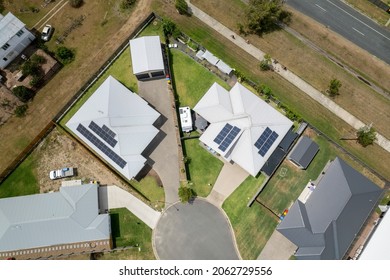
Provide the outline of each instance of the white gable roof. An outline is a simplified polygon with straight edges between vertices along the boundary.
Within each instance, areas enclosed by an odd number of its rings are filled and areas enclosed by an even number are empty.
[[[163,60],[160,40],[160,36],[146,36],[130,40],[130,47],[132,63],[133,71],[134,75],[147,72],[152,71],[164,70],[164,64]]]
[[[103,83],[66,124],[74,133],[126,178],[130,179],[137,175],[144,165],[146,160],[141,154],[158,133],[158,129],[153,126],[160,114],[148,105],[148,103],[136,94],[132,92],[110,75]],[[123,168],[109,157],[84,135],[77,130],[80,124],[101,141],[113,152],[127,162]],[[115,133],[114,140],[117,141],[114,147],[110,146],[106,141],[89,128],[92,121],[100,127],[105,126]]]
[[[22,22],[16,17],[11,13],[9,12],[6,16],[2,16],[0,13],[0,47],[2,46],[9,41],[12,37],[16,35],[16,33],[22,29],[22,28],[26,25]]]
[[[215,82],[193,109],[211,124],[200,138],[201,141],[223,156],[228,160],[232,160],[238,164],[253,176],[256,176],[269,157],[290,129],[293,123],[287,118],[267,103],[237,82],[234,87],[229,92]],[[220,144],[216,143],[214,140],[226,124],[237,127],[240,131],[225,151],[220,149]],[[259,153],[259,149],[254,145],[267,127],[278,134],[277,138],[263,157]]]

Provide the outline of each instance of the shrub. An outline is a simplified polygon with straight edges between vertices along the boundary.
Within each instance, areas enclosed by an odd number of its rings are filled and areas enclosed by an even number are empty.
[[[336,79],[332,79],[330,82],[328,90],[329,95],[332,97],[333,97],[337,95],[339,95],[339,90],[342,85],[340,81]]]
[[[25,61],[21,67],[22,72],[24,76],[33,75],[39,75],[40,71],[40,66],[39,64],[32,61],[33,60],[27,60],[29,61]]]
[[[127,9],[131,8],[134,4],[135,4],[136,0],[122,0],[122,2],[120,4],[120,8],[124,10]]]
[[[46,60],[43,56],[35,54],[31,56],[30,60],[34,63],[38,64],[42,64],[46,62]]]
[[[61,46],[57,48],[56,54],[59,59],[63,64],[67,64],[73,61],[75,57],[74,51],[64,46]]]
[[[69,2],[72,7],[74,8],[78,8],[82,6],[83,2],[83,0],[70,0]]]
[[[26,104],[18,106],[17,106],[14,111],[15,115],[18,117],[24,117],[26,114],[28,107],[28,105]]]
[[[179,192],[178,192],[180,200],[182,203],[186,203],[190,201],[193,197],[194,196],[194,192],[192,188],[187,187],[183,186],[182,185],[179,189]]]
[[[42,77],[40,76],[33,76],[32,79],[31,79],[29,84],[34,87],[39,87],[42,83]]]
[[[15,96],[19,98],[22,102],[26,102],[30,100],[34,95],[34,92],[30,89],[24,86],[18,86],[14,88],[13,87],[12,91]]]
[[[175,6],[177,10],[179,13],[180,14],[188,14],[188,5],[186,1],[184,0],[176,0]]]
[[[357,135],[358,139],[357,138],[358,143],[365,147],[374,143],[374,142],[377,138],[376,136],[376,132],[374,128],[369,126],[364,126],[357,131]]]

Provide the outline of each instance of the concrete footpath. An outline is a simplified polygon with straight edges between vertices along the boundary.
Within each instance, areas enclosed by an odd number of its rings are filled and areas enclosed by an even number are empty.
[[[293,73],[279,64],[276,64],[272,59],[275,72],[280,75],[329,110],[357,130],[366,125],[361,121],[334,102],[325,96],[319,91]],[[260,61],[264,58],[265,53],[254,46],[246,42],[246,40],[214,19],[192,4],[187,1],[192,13],[192,15],[196,17],[242,49]],[[377,138],[376,143],[390,153],[390,141],[377,132]],[[232,37],[234,34],[234,40]]]
[[[100,208],[105,209],[126,208],[141,220],[152,229],[154,229],[161,215],[161,212],[156,211],[140,200],[128,192],[116,186],[109,186],[105,187],[99,187],[99,200]]]

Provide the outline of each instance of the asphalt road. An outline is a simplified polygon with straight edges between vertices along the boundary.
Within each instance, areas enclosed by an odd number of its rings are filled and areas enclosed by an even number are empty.
[[[200,199],[195,199],[194,203],[188,204],[176,203],[168,208],[162,215],[153,233],[155,249],[159,259],[164,260],[235,260],[239,259],[236,249],[231,228],[226,218],[220,209],[204,200]]]
[[[376,23],[339,0],[287,0],[286,3],[293,8],[312,18],[331,29],[358,46],[366,50],[373,55],[384,61],[388,64],[390,64],[390,32]]]

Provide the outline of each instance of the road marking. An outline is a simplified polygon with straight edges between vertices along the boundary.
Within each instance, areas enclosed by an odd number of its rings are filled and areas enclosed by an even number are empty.
[[[361,23],[372,30],[380,35],[386,39],[390,41],[390,38],[386,36],[370,26],[365,23],[348,12],[331,1],[329,0],[325,0],[328,2],[344,12],[349,15],[353,18]]]
[[[366,35],[353,27],[351,28],[353,29],[360,34],[364,36]]]
[[[327,11],[327,10],[317,4],[315,4],[316,6],[325,12]]]

